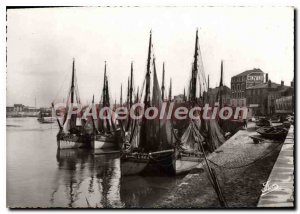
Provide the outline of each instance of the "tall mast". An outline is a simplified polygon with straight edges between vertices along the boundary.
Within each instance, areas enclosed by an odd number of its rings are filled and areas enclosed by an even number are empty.
[[[183,101],[186,101],[186,96],[185,87],[184,90]]]
[[[151,55],[152,39],[152,31],[150,31],[149,45],[148,50],[147,66],[146,81],[145,97],[144,100],[145,107],[148,107],[150,104],[150,71]]]
[[[71,103],[75,102],[74,101],[74,91],[75,85],[74,87],[75,72],[75,59],[73,59],[72,70],[72,75],[71,90]]]
[[[126,101],[128,108],[129,106],[129,98],[130,100],[129,96],[130,98],[129,92],[130,94],[129,90],[130,91],[129,87],[130,88],[129,84],[130,86],[130,80],[128,76],[127,87],[127,101]]]
[[[130,82],[129,97],[130,95],[129,102],[129,106],[131,109],[132,103],[133,89],[133,64],[131,61],[131,73]]]
[[[222,106],[222,97],[223,83],[223,59],[221,62],[221,75],[220,79],[219,92],[219,104],[221,108]]]
[[[102,96],[103,102],[103,106],[105,106],[106,102],[106,62],[105,60],[104,73],[104,79]]]
[[[109,108],[110,104],[109,90],[108,84],[108,80],[106,76],[106,104]]]
[[[196,35],[195,47],[194,60],[192,72],[192,78],[191,97],[192,102],[195,102],[196,100],[196,85],[198,70],[198,30],[197,28]]]
[[[199,98],[201,99],[202,94],[201,87],[201,83],[199,83]]]
[[[210,84],[209,74],[208,77],[208,90],[206,91],[209,91],[209,86],[210,88],[209,82]]]
[[[120,96],[120,105],[121,107],[123,103],[122,98],[122,85],[121,83]]]
[[[130,81],[128,78],[128,93],[129,109],[130,110],[132,105],[132,101],[133,85],[133,64],[131,61],[131,68]],[[128,123],[127,121],[126,131],[128,131],[130,127],[131,123],[131,117],[128,117]]]
[[[137,88],[136,102],[137,104],[139,101],[139,85]]]
[[[170,78],[170,82],[169,93],[169,100],[171,103],[172,97],[172,78]]]
[[[162,93],[162,101],[164,101],[164,97],[165,87],[164,83],[165,81],[165,64],[163,61],[163,68],[162,81],[162,85],[161,89]]]

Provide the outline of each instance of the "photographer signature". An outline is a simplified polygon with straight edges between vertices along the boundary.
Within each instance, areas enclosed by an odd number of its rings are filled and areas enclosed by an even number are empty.
[[[270,181],[269,180],[261,185],[263,185],[263,187],[261,191],[262,192],[262,196],[274,191],[278,189],[279,187],[278,185],[274,183],[275,184],[270,185]]]

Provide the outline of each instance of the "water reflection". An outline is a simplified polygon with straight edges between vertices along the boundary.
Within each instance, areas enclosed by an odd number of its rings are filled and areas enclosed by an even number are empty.
[[[170,187],[175,185],[179,178],[171,177],[153,177],[129,176],[121,177],[120,168],[120,159],[118,154],[104,155],[100,155],[85,149],[68,149],[66,150],[57,150],[58,174],[55,183],[57,186],[54,190],[51,196],[51,202],[52,206],[57,206],[61,201],[65,200],[67,207],[86,207],[113,208],[120,207],[151,207],[157,200],[159,195],[166,193]],[[59,194],[59,193],[63,192],[64,198],[63,200]]]
[[[129,176],[121,177],[120,162],[119,154],[101,155],[99,151],[84,149],[75,149],[57,150],[56,135],[58,130],[47,125],[41,126],[36,120],[36,118],[28,118],[14,119],[9,118],[6,123],[13,126],[7,126],[7,202],[9,206],[14,207],[104,207],[152,207],[168,190],[176,185],[180,178],[170,177],[155,177]]]
[[[57,192],[62,191],[64,192],[68,207],[118,207],[122,206],[119,195],[120,189],[120,160],[118,155],[97,155],[88,150],[82,149],[67,149],[65,150],[57,150],[57,154],[56,156],[58,164],[58,177],[55,183],[57,183],[57,188],[54,189],[51,200],[53,206],[55,206],[55,201]]]

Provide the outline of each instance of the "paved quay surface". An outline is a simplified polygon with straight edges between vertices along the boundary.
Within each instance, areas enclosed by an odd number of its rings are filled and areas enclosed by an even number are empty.
[[[248,136],[253,135],[257,135],[254,128],[254,124],[250,123],[247,130],[240,130],[213,153],[208,157],[210,165],[215,171],[222,190],[227,203],[228,207],[256,207],[263,187],[262,184],[267,181],[270,173],[281,149],[282,142],[276,142],[268,140],[258,144],[254,144],[252,139]],[[169,191],[154,207],[169,208],[218,208],[220,205],[215,191],[210,182],[206,167],[202,162],[197,168],[187,175],[177,187]]]
[[[269,187],[276,185],[275,191],[270,191],[269,193],[261,195],[258,203],[258,207],[294,207],[294,156],[293,158],[294,150],[294,128],[292,125],[280,152],[277,160],[275,164],[269,177]]]

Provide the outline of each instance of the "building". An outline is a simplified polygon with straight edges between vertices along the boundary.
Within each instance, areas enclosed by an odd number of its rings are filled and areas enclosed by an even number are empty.
[[[209,87],[208,92],[203,92],[205,93],[204,96],[207,97],[208,103],[210,106],[214,106],[216,102],[219,102],[218,98],[219,94],[219,87],[214,87],[216,88],[210,88]],[[223,86],[222,95],[222,102],[223,106],[230,106],[231,104],[231,89],[229,87],[225,86]]]
[[[10,106],[6,106],[6,112],[13,112],[14,111],[14,107]]]
[[[255,69],[245,71],[239,74],[232,77],[231,80],[231,105],[236,107],[237,106],[246,106],[246,89],[262,83],[264,82],[264,74],[262,70],[258,68],[253,68]],[[268,78],[268,74],[266,74],[266,79]]]
[[[248,108],[251,108],[254,115],[260,116],[261,115],[271,115],[275,114],[276,100],[284,96],[292,95],[293,93],[293,88],[289,86],[285,86],[283,81],[282,80],[280,84],[275,83],[270,80],[267,80],[269,81],[258,85],[255,85],[246,89],[246,100]]]
[[[279,98],[275,100],[275,112],[277,115],[281,115],[292,114],[294,113],[294,107],[293,96],[286,96]]]
[[[24,107],[26,107],[22,104],[14,104],[14,111],[17,112],[23,112],[24,111]]]

